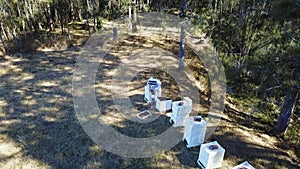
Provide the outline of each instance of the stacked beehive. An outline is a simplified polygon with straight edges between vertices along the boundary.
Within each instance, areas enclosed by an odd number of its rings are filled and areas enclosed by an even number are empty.
[[[221,167],[222,165],[223,160],[225,152],[225,149],[220,146],[217,141],[213,141],[215,142],[212,142],[204,144],[201,145],[200,150],[199,157],[197,161],[200,167],[207,169],[212,169]]]
[[[191,117],[186,120],[184,131],[184,135],[182,140],[185,142],[188,148],[198,146],[204,143],[205,136],[206,132],[206,128],[207,124],[205,120],[200,116],[194,116],[196,117]]]
[[[156,79],[152,77],[147,81],[147,85],[144,88],[145,95],[144,96],[144,100],[148,103],[152,103],[156,101],[158,97],[161,97],[161,84],[160,80]]]
[[[190,98],[186,97],[184,97],[183,100],[179,101],[176,101],[172,103],[172,112],[170,120],[170,123],[173,124],[174,127],[184,126],[185,124],[186,119],[188,118],[190,113],[192,110],[192,100]]]

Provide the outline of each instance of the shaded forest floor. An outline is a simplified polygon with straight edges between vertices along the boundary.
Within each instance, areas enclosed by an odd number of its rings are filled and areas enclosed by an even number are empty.
[[[199,147],[189,149],[181,142],[169,151],[160,153],[153,157],[141,159],[133,159],[121,157],[106,151],[94,143],[85,133],[76,117],[72,97],[72,77],[77,57],[80,53],[83,43],[86,39],[86,35],[78,34],[78,40],[70,45],[65,42],[56,43],[49,46],[42,44],[34,47],[37,51],[0,56],[0,168],[142,168],[198,168],[196,162],[198,157]],[[248,161],[258,169],[269,168],[287,169],[300,168],[299,151],[277,138],[267,134],[268,126],[263,120],[243,112],[241,108],[231,103],[228,95],[224,117],[214,134],[206,140],[206,142],[217,140],[226,150],[222,168],[230,168],[244,161]],[[115,129],[130,136],[144,137],[159,133],[165,129],[171,127],[168,121],[168,117],[162,115],[154,124],[145,127],[127,122],[117,116],[117,111],[113,104],[109,87],[115,71],[122,60],[143,47],[160,48],[172,52],[177,55],[178,42],[169,37],[161,36],[147,36],[142,37],[131,35],[127,35],[122,38],[119,43],[102,61],[103,66],[98,70],[95,87],[98,104],[103,106],[104,116]],[[178,99],[178,86],[168,74],[157,70],[144,69],[138,73],[129,86],[132,90],[130,98],[137,110],[143,110],[143,87],[149,77],[154,76],[162,80],[164,94],[168,95],[174,99]],[[200,60],[196,58],[191,50],[187,46],[186,63],[193,72],[195,77],[200,83],[201,102],[199,114],[205,117],[209,106],[208,96],[209,88],[207,73]]]

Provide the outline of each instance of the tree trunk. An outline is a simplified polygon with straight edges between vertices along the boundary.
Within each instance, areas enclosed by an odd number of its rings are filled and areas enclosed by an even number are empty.
[[[8,40],[8,38],[4,29],[2,21],[1,23],[0,27],[1,25],[1,30],[3,34],[5,40]]]
[[[137,0],[134,0],[134,22],[137,23],[137,7],[136,9],[137,4]]]
[[[92,0],[93,10],[93,15],[94,29],[94,34],[97,30],[97,26],[96,28],[97,25],[96,20],[96,11],[95,0]]]
[[[131,3],[129,3],[128,11],[129,11],[128,21],[129,23],[129,30],[132,30],[132,14],[131,7]]]
[[[118,31],[117,27],[114,27],[113,30],[114,38],[113,38],[115,43],[118,43]]]
[[[285,96],[283,105],[279,116],[275,127],[274,129],[274,133],[280,135],[284,135],[288,127],[290,120],[291,117],[295,106],[298,95],[299,94],[295,92],[295,94],[288,92]]]
[[[53,18],[51,12],[51,8],[50,4],[47,4],[47,10],[49,21],[49,31],[52,31],[54,29],[53,22]]]
[[[67,25],[68,31],[68,37],[70,41],[71,39],[71,31],[68,19],[67,21]]]
[[[11,32],[10,34],[10,29],[7,25],[6,28],[7,29],[5,29],[8,40],[10,40],[12,36]]]
[[[184,39],[185,35],[184,28],[184,24],[182,24],[181,29],[180,41],[179,46],[179,69],[185,68],[184,67]]]
[[[182,17],[185,17],[186,16],[187,4],[187,0],[182,0],[181,14]]]
[[[133,15],[133,23],[131,24],[133,24],[132,28],[132,32],[137,32],[137,13],[136,4],[136,0],[134,0],[134,4]]]
[[[15,44],[15,46],[16,46],[20,45],[18,43],[16,32],[16,26],[14,26],[13,31],[13,40]]]
[[[2,37],[2,34],[0,30],[0,40],[2,44],[4,51],[5,55],[7,53],[6,48],[4,41]]]
[[[90,30],[89,21],[89,4],[88,0],[86,2],[87,7],[86,12],[86,14],[87,26],[89,34],[90,35],[91,34]]]
[[[79,8],[78,11],[78,16],[80,22],[83,18],[81,12],[81,8]]]
[[[27,35],[25,22],[26,21],[22,20],[22,27],[23,33],[24,35],[23,34],[26,44],[27,42]]]
[[[90,30],[89,21],[89,14],[87,13],[86,15],[87,27],[89,35],[91,34]]]

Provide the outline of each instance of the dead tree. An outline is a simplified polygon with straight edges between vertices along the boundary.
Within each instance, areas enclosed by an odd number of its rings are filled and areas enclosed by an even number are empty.
[[[285,96],[281,111],[276,124],[274,128],[274,133],[278,135],[284,135],[287,130],[288,126],[290,122],[290,120],[292,116],[294,108],[295,107],[298,95],[298,92],[287,92]]]

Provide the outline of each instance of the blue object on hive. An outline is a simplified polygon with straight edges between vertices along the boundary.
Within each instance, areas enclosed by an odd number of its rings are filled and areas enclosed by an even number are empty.
[[[152,77],[148,80],[147,85],[150,85],[150,89],[152,90],[156,90],[156,89],[160,88],[161,84],[160,80],[156,79]]]

